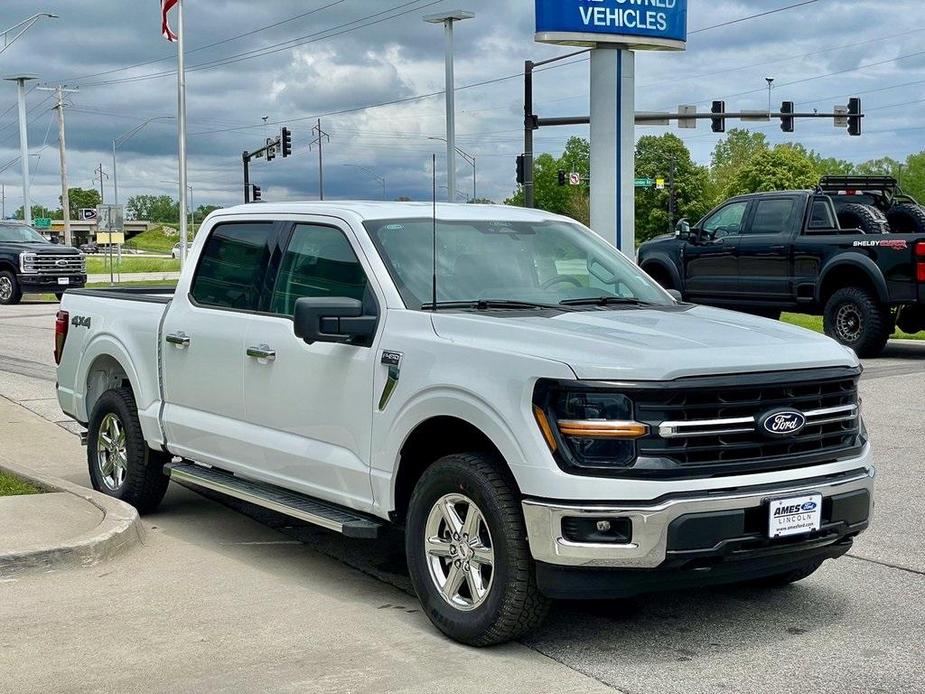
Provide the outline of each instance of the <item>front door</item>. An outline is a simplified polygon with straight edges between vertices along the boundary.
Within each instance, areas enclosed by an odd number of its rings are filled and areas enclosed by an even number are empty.
[[[684,245],[685,298],[706,303],[735,297],[739,287],[738,268],[736,253],[741,231],[745,221],[749,205],[749,201],[736,201],[721,207],[704,220],[697,231],[698,239],[696,243],[690,241]]]
[[[275,230],[274,223],[227,223],[214,226],[205,244],[188,294],[177,295],[167,311],[162,331],[162,351],[165,405],[163,414],[171,453],[194,460],[234,470],[247,436],[242,426],[245,418],[244,397],[244,342],[252,312],[259,306],[270,255],[270,244]]]
[[[372,496],[369,472],[377,337],[370,346],[322,343],[308,345],[294,334],[292,318],[296,300],[303,297],[347,297],[365,302],[369,314],[384,304],[377,298],[367,272],[354,249],[353,232],[345,225],[341,227],[325,223],[293,223],[269,304],[269,312],[252,317],[245,341],[244,389],[246,396],[246,418],[253,428],[262,458],[252,463],[258,478],[360,510],[371,509]]]

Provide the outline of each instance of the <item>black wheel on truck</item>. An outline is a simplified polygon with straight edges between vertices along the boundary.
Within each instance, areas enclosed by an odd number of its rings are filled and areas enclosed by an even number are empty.
[[[87,444],[87,451],[90,479],[95,490],[129,503],[141,513],[151,512],[159,505],[169,484],[169,478],[164,474],[163,465],[171,459],[168,455],[151,449],[146,444],[138,417],[136,404],[131,389],[119,388],[107,391],[101,395],[96,404],[90,419]]]
[[[925,233],[925,208],[916,204],[908,203],[904,203],[895,206],[888,211],[887,218],[891,229],[893,233],[906,233],[921,234]]]
[[[868,290],[858,287],[846,287],[835,292],[826,304],[824,316],[824,328],[826,335],[851,348],[860,357],[874,357],[881,353],[894,329],[892,316],[888,308],[882,305]]]
[[[453,639],[472,646],[486,646],[509,641],[538,626],[546,616],[549,602],[537,589],[534,564],[526,541],[526,531],[519,499],[513,483],[492,457],[477,452],[444,456],[426,470],[416,485],[411,498],[406,525],[406,556],[412,583],[426,613],[437,628]]]
[[[859,203],[847,203],[838,207],[837,212],[838,221],[842,229],[860,229],[867,234],[878,234],[890,232],[889,224],[885,215],[876,207]]]
[[[22,293],[21,288],[15,274],[5,270],[0,272],[0,305],[12,305],[17,304],[21,301]]]
[[[824,561],[816,560],[796,569],[787,572],[749,581],[743,585],[760,588],[780,588],[802,580],[807,578],[818,570]]]

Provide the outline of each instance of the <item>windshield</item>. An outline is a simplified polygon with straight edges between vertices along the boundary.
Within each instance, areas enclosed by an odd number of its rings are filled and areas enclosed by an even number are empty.
[[[32,228],[23,224],[8,224],[0,223],[0,242],[22,243],[27,242],[48,243],[48,241],[39,233]]]
[[[576,224],[558,221],[514,222],[486,221],[438,221],[436,234],[437,256],[437,303],[489,300],[555,305],[616,298],[613,304],[638,302],[670,305],[674,301],[635,265],[602,240]],[[398,288],[407,307],[418,309],[432,304],[433,248],[433,220],[419,219],[366,221],[365,225]]]

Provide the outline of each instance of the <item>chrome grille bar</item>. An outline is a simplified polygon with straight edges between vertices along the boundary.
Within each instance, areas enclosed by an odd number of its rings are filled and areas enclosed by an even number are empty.
[[[659,436],[666,439],[679,438],[689,438],[748,433],[752,433],[756,430],[757,419],[753,416],[748,417],[689,421],[670,421],[661,423],[658,427]],[[856,404],[819,409],[802,413],[806,419],[806,426],[815,426],[857,419],[859,409]]]

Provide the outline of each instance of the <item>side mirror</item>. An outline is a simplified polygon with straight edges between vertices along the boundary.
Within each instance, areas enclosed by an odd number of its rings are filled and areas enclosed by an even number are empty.
[[[675,229],[675,233],[676,237],[683,238],[689,237],[691,233],[691,229],[690,224],[687,219],[682,218],[677,224]]]
[[[361,346],[368,346],[375,332],[378,321],[378,315],[364,315],[363,303],[355,299],[344,297],[304,297],[296,300],[294,315],[294,334],[309,344],[318,342],[355,344]]]

